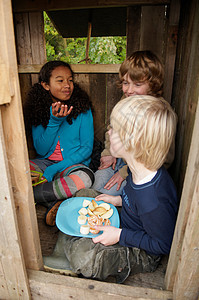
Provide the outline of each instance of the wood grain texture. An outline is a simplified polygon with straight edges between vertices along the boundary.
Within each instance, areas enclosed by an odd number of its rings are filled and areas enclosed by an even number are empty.
[[[86,279],[66,276],[62,276],[48,273],[29,270],[28,272],[32,299],[61,299],[86,299],[90,300],[97,299],[116,299],[120,300],[135,299],[149,299],[154,300],[167,299],[172,299],[172,293],[168,291],[161,290],[148,288],[134,287],[112,283],[102,282],[95,280]]]

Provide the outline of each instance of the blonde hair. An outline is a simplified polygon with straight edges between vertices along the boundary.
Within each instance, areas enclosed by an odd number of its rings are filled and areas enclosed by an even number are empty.
[[[131,55],[122,63],[119,71],[120,85],[120,87],[122,83],[126,74],[129,75],[130,79],[135,82],[148,82],[149,86],[149,90],[148,94],[157,97],[162,96],[163,92],[163,83],[164,75],[162,63],[156,55],[150,51],[136,51]]]
[[[131,152],[136,160],[144,165],[148,170],[158,170],[164,163],[172,142],[175,136],[177,117],[175,113],[168,102],[167,102],[162,98],[157,98],[147,95],[135,95],[137,96],[132,96],[119,101],[113,109],[110,117],[113,130],[117,132],[126,151]]]

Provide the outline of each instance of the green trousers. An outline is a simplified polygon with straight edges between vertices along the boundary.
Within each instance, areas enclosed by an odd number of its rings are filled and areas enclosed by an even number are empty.
[[[131,272],[131,274],[145,272],[151,272],[155,271],[161,259],[161,256],[148,255],[145,251],[134,247],[130,248],[119,245],[119,243],[111,246],[105,246],[99,243],[95,244],[90,238],[69,236],[60,232],[59,235],[56,247],[59,251],[56,255],[64,256],[72,271],[77,274],[81,274],[85,277],[101,280],[105,280],[109,276],[115,276],[117,284],[124,282]],[[76,196],[96,197],[99,193],[90,189],[84,189],[77,192]]]

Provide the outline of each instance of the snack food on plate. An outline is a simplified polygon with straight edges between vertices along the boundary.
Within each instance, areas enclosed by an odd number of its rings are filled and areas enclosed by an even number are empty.
[[[83,202],[83,207],[88,207],[91,202],[90,200],[85,199]]]
[[[79,210],[79,214],[82,215],[87,215],[87,209],[83,207]]]
[[[99,207],[102,207],[106,209],[106,211],[110,210],[110,205],[109,204],[104,202],[104,203],[99,204]]]
[[[106,213],[108,211],[103,207],[99,207],[99,206],[93,210],[93,214],[99,216],[100,216]]]
[[[104,219],[108,219],[112,216],[113,212],[113,209],[108,210],[105,214],[103,214],[100,216]]]
[[[78,216],[78,223],[81,225],[85,224],[87,220],[87,217],[85,215],[82,215]]]
[[[90,225],[82,225],[80,228],[80,233],[85,235],[88,234],[89,234],[90,227],[88,226]]]
[[[78,223],[83,226],[81,226],[80,229],[80,233],[85,235],[89,233],[95,234],[99,233],[99,230],[95,229],[94,226],[97,225],[103,225],[107,226],[111,225],[111,223],[109,219],[113,214],[113,210],[108,203],[101,203],[99,206],[95,201],[95,200],[90,201],[85,199],[83,202],[83,207],[77,212],[81,215],[78,216]],[[84,225],[87,221],[88,221],[88,224]],[[85,216],[89,214],[89,217]]]

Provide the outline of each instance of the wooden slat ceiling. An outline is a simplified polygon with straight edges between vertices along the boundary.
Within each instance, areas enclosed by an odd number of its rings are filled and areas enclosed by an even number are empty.
[[[43,11],[73,9],[91,8],[108,7],[116,7],[138,5],[165,5],[170,4],[170,0],[83,0],[47,0],[12,0],[13,11],[16,12],[22,12]]]
[[[112,36],[126,36],[126,26],[127,8],[125,7],[116,8],[115,6],[111,8],[84,9],[76,10],[48,11],[48,14],[55,26],[58,31],[64,38],[85,37],[87,36],[88,26],[89,21],[92,25],[91,37]]]

